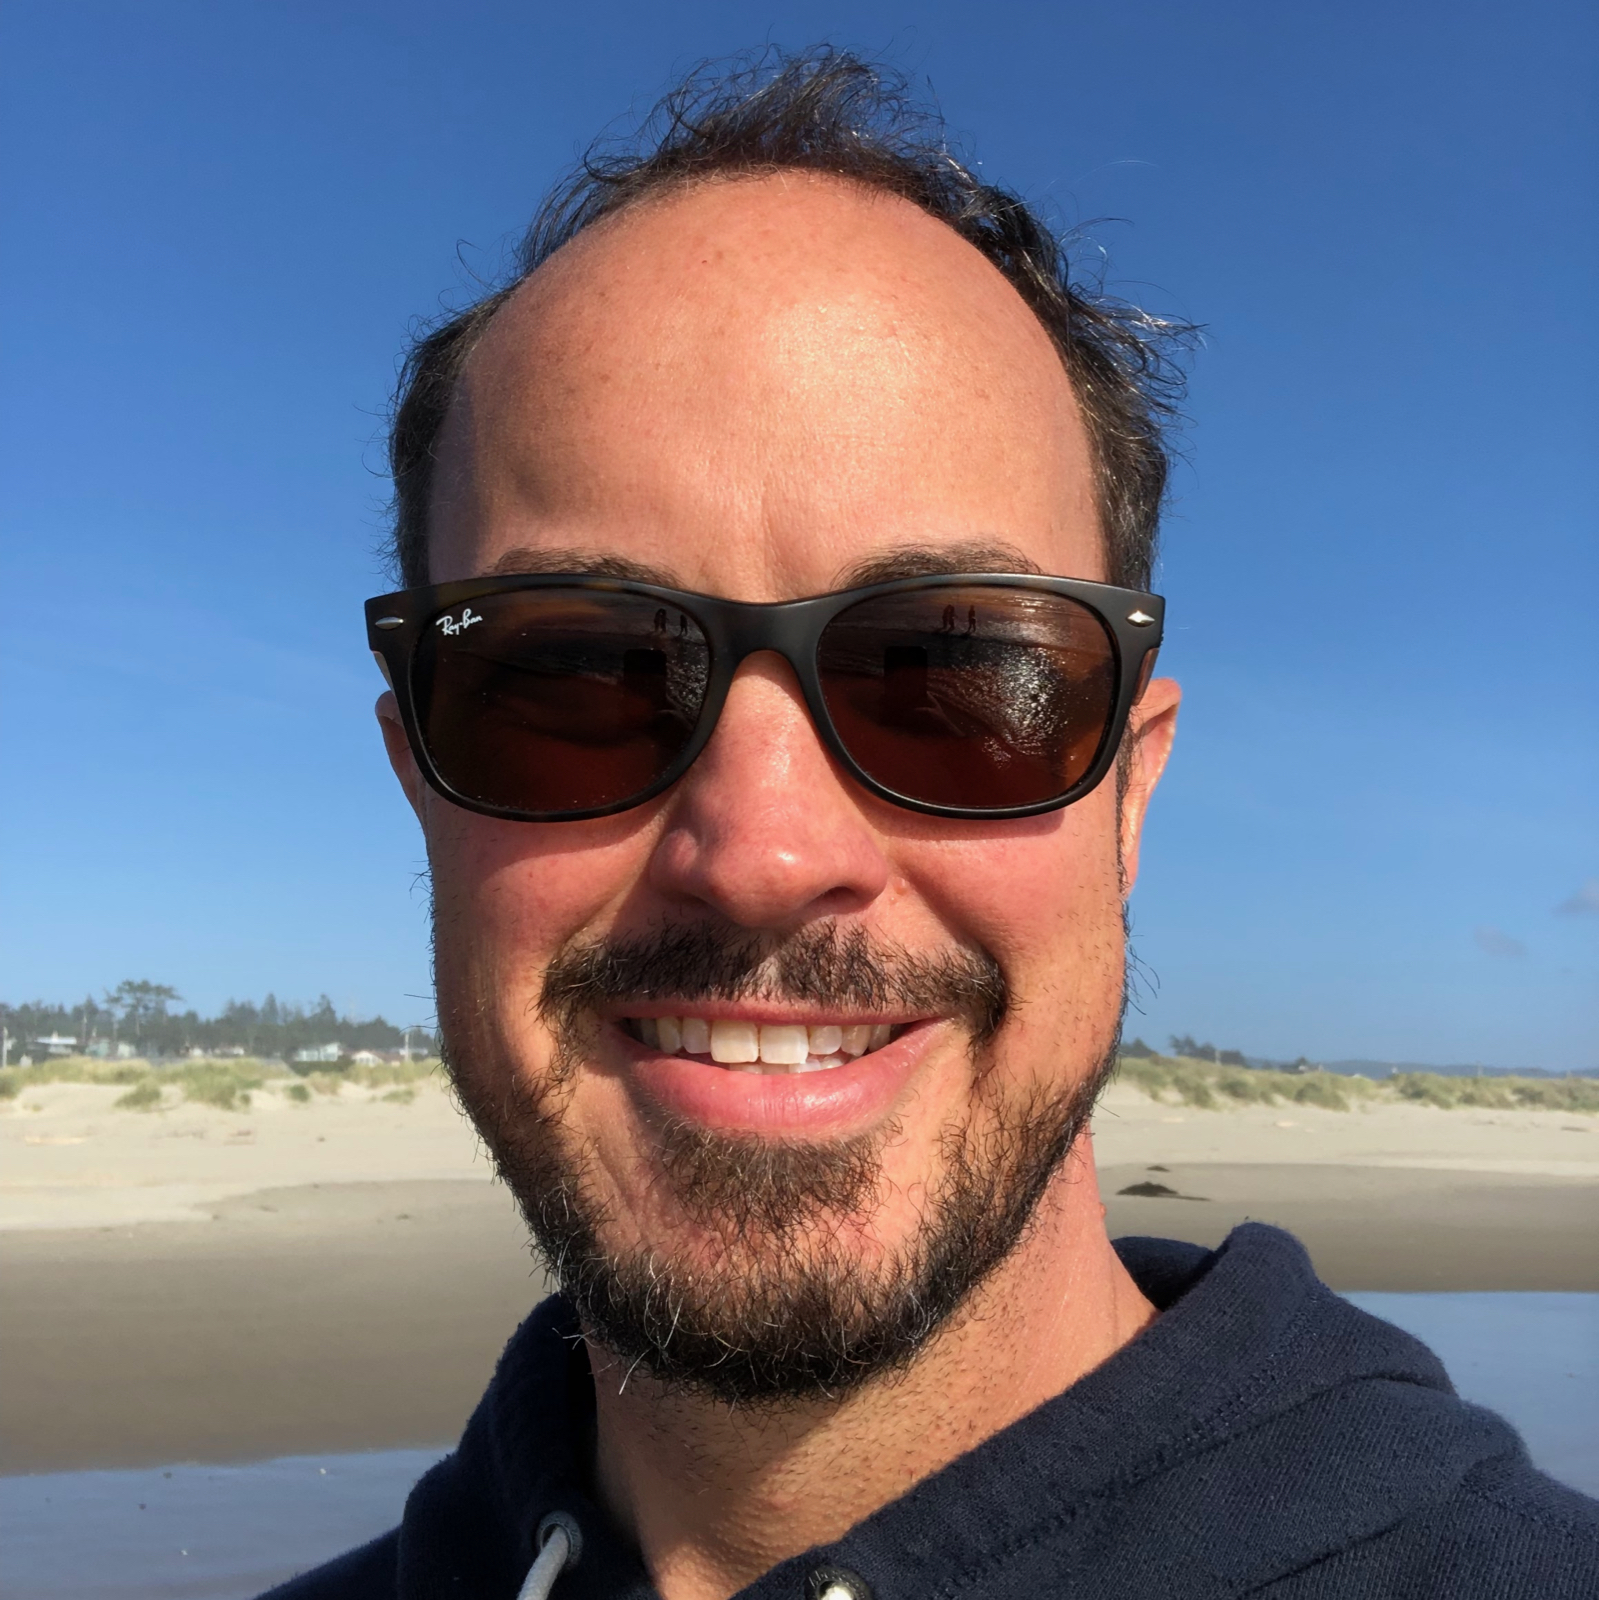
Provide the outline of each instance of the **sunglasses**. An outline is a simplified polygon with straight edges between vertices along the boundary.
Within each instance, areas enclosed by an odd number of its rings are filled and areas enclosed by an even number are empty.
[[[852,777],[877,797],[916,811],[953,818],[1012,818],[1063,808],[1091,791],[1110,769],[1131,708],[1148,682],[1162,635],[1163,601],[1151,594],[1081,580],[1023,575],[937,575],[880,583],[789,602],[747,603],[636,582],[576,574],[471,579],[384,595],[366,602],[369,642],[392,686],[413,754],[429,785],[455,804],[492,817],[541,822],[594,818],[641,805],[681,778],[711,738],[737,667],[752,652],[774,651],[789,661],[823,744]]]

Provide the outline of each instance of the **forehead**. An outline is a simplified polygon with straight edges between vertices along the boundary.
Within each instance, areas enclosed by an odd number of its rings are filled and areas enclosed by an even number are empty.
[[[828,178],[792,174],[703,184],[643,203],[585,232],[538,270],[497,315],[469,359],[439,443],[432,516],[433,579],[605,558],[644,565],[685,586],[757,600],[832,588],[842,574],[905,548],[1008,546],[1019,565],[1093,578],[1102,571],[1089,444],[1064,367],[1043,327],[996,269],[952,231],[907,202]]]

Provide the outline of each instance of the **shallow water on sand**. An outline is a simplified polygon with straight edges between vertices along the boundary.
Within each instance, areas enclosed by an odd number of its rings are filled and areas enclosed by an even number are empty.
[[[303,1456],[232,1466],[186,1464],[157,1468],[43,1474],[0,1479],[0,1547],[5,1551],[0,1593],[10,1600],[227,1600],[249,1596],[393,1527],[413,1483],[444,1451],[402,1450],[346,1455]]]
[[[62,1473],[0,1479],[0,1548],[4,1549],[3,1594],[17,1600],[239,1600],[385,1530],[396,1521],[410,1486],[441,1451],[405,1450],[348,1455],[302,1456],[236,1466],[176,1465],[168,1468]],[[1460,1393],[1507,1416],[1523,1433],[1535,1463],[1588,1494],[1599,1495],[1599,1294],[1359,1293],[1349,1299],[1420,1337],[1442,1357]]]
[[[1591,1496],[1599,1497],[1599,1293],[1395,1293],[1355,1292],[1345,1297],[1369,1312],[1407,1330],[1441,1357],[1458,1392],[1466,1399],[1499,1413],[1519,1429],[1535,1464],[1545,1472]]]

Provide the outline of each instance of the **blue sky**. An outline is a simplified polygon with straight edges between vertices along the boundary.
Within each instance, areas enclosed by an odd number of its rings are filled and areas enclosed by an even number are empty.
[[[12,0],[0,25],[0,331],[4,347],[0,674],[0,998],[74,998],[134,975],[171,983],[203,1009],[268,991],[417,1022],[430,1016],[419,837],[380,756],[359,601],[385,587],[380,427],[406,330],[492,279],[541,192],[596,132],[641,112],[681,68],[763,42],[863,46],[932,84],[958,139],[996,176],[1092,234],[1117,291],[1206,325],[1160,584],[1170,603],[1167,664],[1189,691],[1178,754],[1152,820],[1133,920],[1149,983],[1133,1032],[1192,1032],[1257,1054],[1599,1066],[1599,645],[1594,491],[1599,20],[1581,0],[1296,3],[599,5]]]

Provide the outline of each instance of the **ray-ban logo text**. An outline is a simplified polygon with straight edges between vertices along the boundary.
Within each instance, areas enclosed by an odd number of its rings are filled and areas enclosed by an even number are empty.
[[[447,614],[437,619],[437,624],[447,636],[453,636],[462,632],[483,620],[481,616],[472,612],[468,604],[463,610],[459,619]]]

